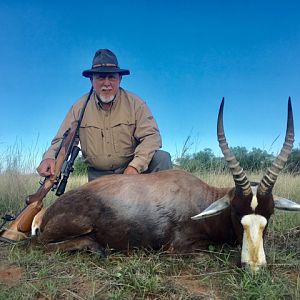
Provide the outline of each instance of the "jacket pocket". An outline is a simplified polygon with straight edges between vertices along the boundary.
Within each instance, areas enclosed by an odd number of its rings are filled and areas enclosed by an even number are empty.
[[[90,123],[85,123],[81,125],[79,133],[80,142],[82,150],[83,156],[89,158],[87,157],[93,158],[98,156],[99,155],[103,154],[104,151],[103,146],[103,128],[99,127],[99,125],[98,124]]]
[[[135,124],[133,121],[118,121],[120,122],[115,122],[111,125],[112,127],[113,143],[116,154],[117,153],[120,155],[128,157],[133,155],[134,153],[135,147],[137,146],[137,142],[135,138],[134,139],[135,127],[136,129]]]

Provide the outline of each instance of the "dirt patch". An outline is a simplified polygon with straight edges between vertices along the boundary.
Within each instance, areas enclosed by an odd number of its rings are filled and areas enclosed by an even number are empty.
[[[61,293],[62,299],[73,297],[81,299],[86,299],[87,295],[91,295],[92,291],[94,291],[98,294],[107,286],[101,281],[100,280],[90,281],[86,278],[77,278],[76,280],[72,281],[72,283],[68,286],[67,286],[61,290],[63,290]],[[95,287],[97,287],[96,292]]]
[[[23,268],[13,265],[0,265],[0,284],[3,284],[11,287],[17,285],[22,277],[23,271],[24,271]]]
[[[191,293],[196,296],[200,296],[205,298],[206,299],[213,299],[217,300],[222,298],[218,292],[212,290],[207,286],[203,284],[198,280],[190,278],[182,277],[184,278],[176,278],[175,281],[176,283],[186,289]]]
[[[295,271],[292,271],[288,273],[288,275],[291,279],[293,282],[297,282],[298,278],[300,278],[300,274],[299,273]]]

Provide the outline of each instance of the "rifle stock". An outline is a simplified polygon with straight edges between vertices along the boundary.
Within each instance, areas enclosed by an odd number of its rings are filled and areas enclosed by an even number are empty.
[[[9,226],[0,233],[0,240],[5,241],[19,241],[27,238],[30,233],[31,229],[31,225],[34,218],[37,213],[42,209],[43,205],[43,200],[47,194],[57,182],[60,179],[61,169],[65,159],[67,159],[68,148],[74,146],[70,144],[72,140],[74,141],[73,137],[76,132],[77,122],[74,122],[71,127],[71,128],[63,141],[55,160],[55,170],[54,175],[46,178],[42,184],[34,194],[30,195],[26,198],[26,205],[23,209],[9,225]]]
[[[93,87],[91,87],[87,98],[81,111],[79,119],[71,124],[71,126],[65,133],[55,158],[55,166],[54,175],[47,177],[36,192],[36,193],[28,196],[26,200],[26,205],[22,211],[17,215],[6,229],[0,231],[0,240],[5,241],[19,241],[25,239],[30,233],[32,222],[35,216],[43,207],[43,200],[49,191],[56,188],[60,180],[62,171],[62,167],[65,161],[68,161],[70,154],[72,157],[72,164],[77,156],[72,155],[72,150],[76,142],[77,137],[78,139],[80,125],[87,105],[93,91]],[[64,187],[65,187],[68,174],[64,174]],[[65,192],[63,188],[59,195]],[[73,170],[70,166],[69,173]],[[77,155],[79,151],[77,150]]]
[[[24,239],[29,235],[31,228],[31,224],[35,215],[41,210],[42,206],[43,206],[42,201],[37,201],[28,205],[20,212],[16,218],[10,225],[10,226],[1,233],[0,236],[4,241],[19,241]]]

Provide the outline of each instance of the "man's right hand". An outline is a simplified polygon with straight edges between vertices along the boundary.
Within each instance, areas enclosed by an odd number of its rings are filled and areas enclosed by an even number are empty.
[[[37,171],[40,176],[45,177],[54,175],[55,164],[55,160],[50,158],[49,158],[42,160],[42,161],[38,167],[37,166]]]

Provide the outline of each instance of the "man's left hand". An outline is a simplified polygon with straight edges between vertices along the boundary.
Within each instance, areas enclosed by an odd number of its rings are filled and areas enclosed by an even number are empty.
[[[135,175],[139,174],[137,170],[133,167],[132,166],[128,166],[124,171],[124,174],[127,175]]]

